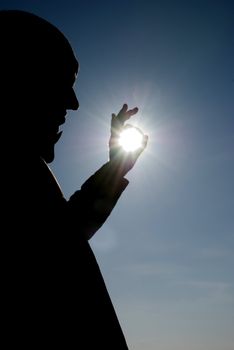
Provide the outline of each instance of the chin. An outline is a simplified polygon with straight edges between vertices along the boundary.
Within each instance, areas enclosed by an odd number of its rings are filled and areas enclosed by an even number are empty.
[[[41,152],[41,156],[45,161],[46,163],[50,163],[54,160],[55,156],[54,150],[54,146],[52,147],[45,149]]]

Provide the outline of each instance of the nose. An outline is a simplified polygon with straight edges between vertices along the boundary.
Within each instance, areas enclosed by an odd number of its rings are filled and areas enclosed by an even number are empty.
[[[67,109],[76,110],[79,108],[79,102],[73,89],[71,89],[71,91],[67,99]]]

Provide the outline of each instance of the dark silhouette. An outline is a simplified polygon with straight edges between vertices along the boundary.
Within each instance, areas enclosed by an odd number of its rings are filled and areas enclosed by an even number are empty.
[[[60,137],[59,126],[64,123],[67,110],[76,110],[79,106],[73,87],[78,71],[78,62],[68,41],[58,29],[43,19],[32,14],[21,11],[0,11],[0,95],[2,136],[5,135],[1,158],[2,188],[1,220],[2,224],[1,245],[2,266],[1,279],[1,296],[2,333],[9,348],[40,349],[127,349],[126,343],[100,271],[88,241],[107,219],[128,182],[124,177],[133,166],[146,145],[148,137],[144,137],[144,145],[134,153],[127,154],[121,151],[116,141],[118,134],[124,127],[124,122],[137,112],[137,107],[129,111],[126,103],[117,115],[112,114],[110,145],[110,159],[72,195],[69,201],[65,199],[57,182],[47,164],[54,160],[54,146]]]

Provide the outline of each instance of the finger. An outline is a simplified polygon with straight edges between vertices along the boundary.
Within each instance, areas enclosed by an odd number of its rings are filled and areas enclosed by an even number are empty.
[[[125,103],[124,105],[123,103],[123,106],[121,110],[119,111],[118,115],[122,113],[125,113],[127,111],[128,107],[129,106]]]
[[[126,119],[126,114],[128,109],[128,105],[126,104],[124,104],[122,108],[119,112],[117,116],[117,118],[123,127],[123,125]]]
[[[117,117],[114,113],[112,113],[111,124],[111,135],[113,136],[117,134],[119,131],[120,133],[120,131],[122,127],[122,125]]]
[[[144,135],[143,141],[142,144],[143,149],[145,149],[148,143],[148,135]]]
[[[116,116],[113,112],[112,114],[111,121],[111,127],[112,125],[115,121]]]
[[[136,107],[128,111],[127,112],[128,116],[131,117],[131,116],[136,114],[138,111],[138,107]]]
[[[136,114],[138,112],[138,108],[136,107],[134,108],[129,110],[124,113],[118,114],[118,117],[120,121],[122,124],[126,121],[132,116]]]

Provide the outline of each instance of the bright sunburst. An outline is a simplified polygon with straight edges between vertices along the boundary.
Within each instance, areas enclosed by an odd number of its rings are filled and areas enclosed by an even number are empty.
[[[123,149],[127,152],[132,152],[136,150],[141,147],[142,147],[143,143],[143,136],[141,132],[139,131],[134,127],[130,127],[122,131],[119,138],[119,143]]]

